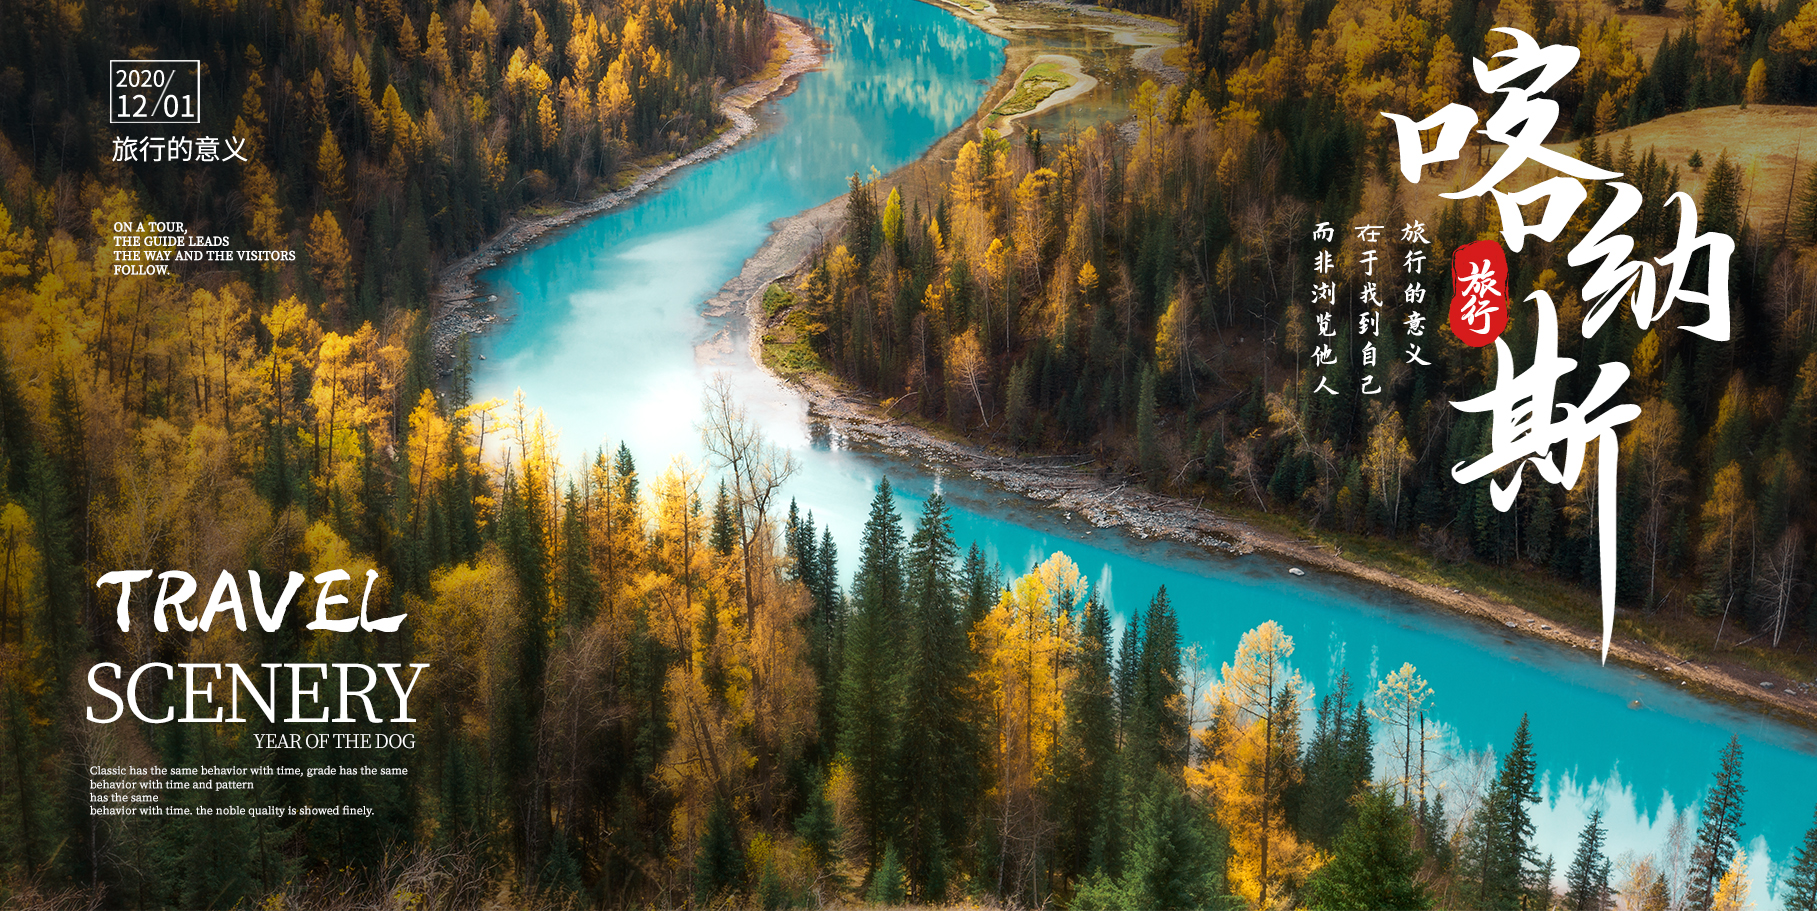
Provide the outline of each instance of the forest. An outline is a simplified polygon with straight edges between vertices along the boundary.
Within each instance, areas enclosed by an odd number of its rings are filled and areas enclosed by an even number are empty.
[[[1784,198],[1754,194],[1759,169],[1712,146],[1676,161],[1609,134],[1664,116],[1723,106],[1817,104],[1817,5],[1689,2],[1648,59],[1635,49],[1634,28],[1617,10],[1539,1],[1401,4],[1225,0],[1132,7],[1181,17],[1196,71],[1184,86],[1144,85],[1133,102],[1134,126],[1012,141],[988,132],[963,147],[937,191],[853,180],[844,235],[827,242],[804,280],[773,293],[769,308],[810,353],[782,363],[821,370],[905,413],[1001,451],[1086,459],[1102,476],[1307,530],[1396,545],[1443,564],[1540,571],[1593,592],[1599,581],[1596,479],[1568,488],[1531,480],[1508,510],[1495,507],[1486,481],[1458,484],[1452,469],[1492,449],[1495,414],[1452,407],[1490,391],[1496,380],[1495,350],[1467,347],[1444,327],[1453,251],[1475,240],[1501,238],[1502,220],[1491,198],[1441,199],[1490,153],[1473,137],[1458,163],[1428,166],[1426,185],[1405,182],[1390,111],[1419,118],[1454,103],[1486,116],[1498,100],[1479,88],[1471,64],[1513,44],[1490,26],[1514,26],[1581,59],[1544,97],[1559,105],[1554,141],[1634,188],[1631,199],[1598,182],[1555,241],[1509,255],[1510,348],[1528,365],[1537,340],[1531,291],[1547,291],[1565,328],[1557,354],[1583,365],[1557,383],[1557,403],[1585,403],[1604,363],[1631,367],[1609,406],[1638,405],[1642,417],[1617,427],[1617,596],[1627,633],[1808,678],[1817,627],[1810,486],[1817,360],[1817,168],[1794,165]],[[1727,276],[1733,338],[1722,345],[1686,333],[1708,310],[1686,306],[1643,328],[1617,292],[1585,299],[1605,263],[1568,255],[1616,205],[1638,204],[1625,226],[1636,262],[1672,253],[1679,236],[1678,188],[1696,176],[1695,230],[1734,238]],[[1356,301],[1367,280],[1396,296],[1374,314]],[[1706,282],[1710,264],[1701,257],[1672,281]],[[1380,246],[1359,241],[1355,226],[1386,226]],[[1321,304],[1315,283],[1330,279],[1346,292]],[[1418,281],[1427,295],[1422,309],[1397,295]],[[1420,265],[1400,234],[1421,226]],[[1423,336],[1404,320],[1415,309],[1427,320]],[[1335,273],[1314,272],[1323,254],[1335,257]],[[1314,241],[1317,226],[1334,226],[1334,242]]]
[[[439,379],[424,340],[433,267],[471,249],[514,211],[611,187],[623,165],[692,146],[717,128],[711,91],[752,74],[771,56],[764,10],[741,2],[99,3],[16,3],[0,41],[0,904],[24,907],[814,906],[970,900],[1024,906],[1606,908],[1615,889],[1662,909],[1742,908],[1747,900],[1740,748],[1718,755],[1710,798],[1654,854],[1616,866],[1595,818],[1569,860],[1533,846],[1536,745],[1522,723],[1497,755],[1444,756],[1422,723],[1432,691],[1406,663],[1382,681],[1318,693],[1293,671],[1291,639],[1269,622],[1216,667],[1181,643],[1175,606],[1162,589],[1120,629],[1063,553],[1014,575],[956,540],[939,496],[907,518],[882,484],[855,555],[779,494],[793,467],[722,382],[705,391],[704,462],[603,446],[586,464],[564,465],[534,403],[472,400],[467,355]],[[1055,145],[974,144],[938,200],[853,196],[853,227],[800,292],[835,370],[890,393],[915,376],[926,416],[1003,433],[1022,447],[1102,445],[1163,490],[1206,487],[1398,536],[1468,515],[1447,547],[1583,572],[1582,504],[1527,505],[1505,520],[1434,479],[1438,457],[1409,461],[1378,503],[1362,414],[1298,408],[1291,361],[1233,387],[1213,338],[1293,324],[1263,286],[1300,281],[1310,211],[1353,212],[1382,139],[1360,120],[1296,114],[1288,92],[1321,91],[1266,65],[1277,45],[1332,40],[1332,24],[1377,22],[1386,11],[1198,5],[1173,11],[1191,23],[1202,86],[1143,94],[1134,146],[1094,131]],[[90,816],[90,767],[289,764],[295,758],[260,746],[271,725],[87,723],[88,668],[101,662],[425,662],[414,747],[315,752],[308,763],[408,767],[408,777],[291,777],[260,784],[261,801],[373,808],[372,818]],[[1660,465],[1702,467],[1727,454],[1734,549],[1715,549],[1701,476],[1664,484],[1660,527],[1689,529],[1668,568],[1717,604],[1741,593],[1761,624],[1757,553],[1810,521],[1800,506],[1811,394],[1807,188],[1785,235],[1736,226],[1750,251],[1735,300],[1776,357],[1728,362],[1657,337],[1657,394],[1681,424]],[[375,599],[411,619],[394,635],[119,629],[95,579],[121,567],[381,575]],[[200,57],[206,130],[248,139],[250,161],[186,169],[121,166],[101,133],[106,58]],[[116,225],[173,218],[201,232],[243,236],[300,258],[177,276],[115,275]],[[1810,21],[1751,7],[1767,98],[1810,100]],[[1443,368],[1394,388],[1410,453],[1447,436],[1432,396],[1481,376],[1461,351],[1444,351]],[[1663,108],[1752,90],[1683,37],[1697,80],[1655,78]],[[1817,908],[1817,829],[1779,884],[1789,909]],[[1444,245],[1483,231],[1484,212],[1460,206],[1436,225]],[[1468,787],[1440,787],[1439,765],[1476,769]],[[231,797],[195,791],[172,804],[220,807]],[[1451,53],[1476,53],[1483,35],[1468,24]],[[1358,73],[1409,78],[1385,55]],[[1629,88],[1595,117],[1630,118]],[[1516,553],[1492,521],[1528,528]],[[1699,212],[1734,212],[1706,192]]]
[[[5,200],[10,216],[42,242],[57,231],[81,238],[105,190],[127,190],[148,219],[183,222],[194,235],[230,235],[255,247],[299,252],[294,268],[243,269],[237,275],[268,301],[298,293],[336,331],[422,309],[438,265],[471,251],[529,204],[586,199],[616,185],[628,165],[690,150],[724,126],[714,93],[743,81],[771,60],[773,29],[763,4],[754,0],[654,0],[647,2],[464,0],[312,0],[308,2],[175,0],[120,4],[74,0],[9,0],[0,51],[0,129],[10,144]],[[109,124],[109,59],[198,59],[202,69],[199,125],[185,132],[245,140],[244,160],[211,165],[120,162],[113,139],[176,135],[175,128]]]

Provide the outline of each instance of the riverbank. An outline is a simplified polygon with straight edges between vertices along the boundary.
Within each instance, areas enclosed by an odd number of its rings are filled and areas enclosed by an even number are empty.
[[[763,292],[770,283],[801,273],[822,239],[842,230],[843,198],[773,224],[772,236],[710,303],[709,316],[745,311],[751,357],[796,388],[809,404],[810,415],[842,434],[949,471],[962,471],[1103,528],[1122,528],[1141,539],[1164,538],[1238,556],[1262,552],[1283,560],[1282,572],[1298,569],[1338,574],[1410,595],[1447,610],[1497,625],[1506,637],[1535,637],[1594,654],[1600,651],[1600,627],[1590,620],[1595,611],[1532,610],[1505,598],[1465,591],[1441,570],[1416,577],[1388,568],[1421,562],[1416,555],[1388,554],[1344,555],[1344,545],[1324,540],[1287,518],[1272,530],[1191,503],[1157,495],[1123,480],[1103,477],[1088,460],[1009,456],[896,419],[875,397],[848,389],[827,377],[810,373],[781,377],[762,357],[765,335],[785,330],[786,310],[773,316],[764,312]],[[1630,613],[1622,612],[1609,653],[1610,659],[1705,695],[1736,703],[1808,727],[1817,727],[1817,680],[1796,679],[1712,655],[1649,644]],[[883,180],[882,193],[890,184],[930,180],[925,170],[949,159],[1014,85],[1034,55],[1024,49],[1021,67],[1013,44],[1005,74],[974,117],[932,148],[921,161]],[[972,20],[993,17],[1000,34],[1015,35],[994,7],[987,13],[938,4]],[[1395,541],[1371,542],[1370,551],[1401,548]],[[723,332],[712,345],[728,351],[729,334]],[[1583,615],[1581,622],[1560,614]]]
[[[475,281],[477,273],[558,228],[626,204],[675,171],[723,153],[754,133],[758,124],[750,109],[763,102],[789,93],[798,77],[821,66],[825,52],[808,22],[771,11],[771,18],[787,57],[763,77],[730,90],[720,97],[719,109],[731,124],[710,142],[686,154],[640,173],[625,187],[550,214],[513,218],[509,224],[476,250],[444,267],[437,275],[431,293],[431,349],[439,375],[451,375],[455,343],[462,335],[482,332],[496,320],[491,306],[497,295],[481,294]]]
[[[1168,539],[1239,557],[1262,552],[1283,561],[1282,572],[1292,568],[1338,574],[1415,597],[1448,610],[1499,625],[1508,637],[1535,637],[1595,655],[1600,649],[1600,631],[1535,612],[1500,599],[1416,579],[1345,556],[1340,548],[1300,534],[1264,529],[1192,503],[1151,493],[1125,480],[1102,477],[1091,463],[1065,457],[1033,458],[1009,456],[943,436],[891,416],[875,397],[848,389],[822,375],[807,374],[784,378],[808,400],[810,416],[841,434],[951,472],[963,472],[1102,528],[1120,528],[1140,539]],[[1610,659],[1713,697],[1734,701],[1808,727],[1817,727],[1817,685],[1720,661],[1687,661],[1624,634],[1619,628],[1609,652]],[[753,337],[761,337],[763,321],[760,302],[763,282],[746,311],[754,321]]]

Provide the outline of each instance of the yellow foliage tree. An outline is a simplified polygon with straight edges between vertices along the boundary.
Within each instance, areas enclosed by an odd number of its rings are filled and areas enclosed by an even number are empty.
[[[1187,784],[1204,792],[1210,800],[1215,818],[1229,833],[1231,851],[1229,874],[1232,889],[1263,908],[1286,900],[1324,861],[1313,846],[1301,843],[1288,826],[1280,797],[1298,780],[1298,729],[1300,708],[1313,693],[1288,663],[1294,644],[1275,621],[1269,621],[1242,636],[1233,663],[1223,664],[1220,679],[1205,696],[1212,706],[1210,725],[1199,735],[1203,764],[1185,768]]]
[[[444,83],[450,83],[454,80],[452,60],[448,48],[446,27],[438,11],[432,11],[425,31],[425,55],[432,68]]]
[[[35,588],[36,568],[39,564],[38,554],[32,543],[34,536],[30,518],[18,504],[10,503],[0,508],[0,646],[24,642],[28,601]]]
[[[1747,868],[1747,854],[1745,850],[1737,850],[1732,862],[1720,880],[1716,894],[1712,900],[1711,911],[1746,911],[1754,905],[1749,900],[1750,883]]]
[[[409,461],[412,510],[411,521],[413,528],[420,529],[427,503],[436,485],[447,479],[452,467],[449,449],[450,425],[442,416],[432,391],[424,389],[408,420],[407,456]]]
[[[1079,646],[1072,610],[1085,601],[1088,588],[1076,565],[1066,555],[1057,552],[1030,573],[1015,580],[970,634],[979,663],[974,675],[985,709],[987,752],[995,776],[990,792],[996,803],[998,835],[1006,857],[1017,866],[1017,878],[1033,877],[1047,831],[1041,784],[1052,775],[1053,750],[1064,721],[1064,695],[1075,673],[1072,659]]]
[[[311,276],[322,290],[325,314],[333,321],[338,321],[346,312],[351,281],[351,253],[337,218],[331,211],[324,210],[316,215],[311,223],[306,245]]]

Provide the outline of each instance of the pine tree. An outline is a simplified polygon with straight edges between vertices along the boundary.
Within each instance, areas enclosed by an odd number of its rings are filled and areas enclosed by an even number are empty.
[[[866,899],[869,904],[880,906],[892,906],[901,904],[907,896],[903,881],[903,866],[896,846],[892,842],[884,848],[881,858],[872,875]]]
[[[998,586],[997,576],[988,566],[981,548],[974,541],[969,549],[961,574],[960,586],[963,593],[966,628],[970,628],[983,618],[994,604]]]
[[[816,562],[815,581],[818,588],[814,593],[818,602],[822,604],[833,628],[837,630],[842,620],[842,599],[838,581],[837,558],[838,550],[829,527],[822,531],[821,542],[816,549]]]
[[[1792,866],[1785,876],[1783,898],[1785,911],[1817,911],[1817,813],[1814,813],[1813,824],[1806,834],[1795,855]]]
[[[1139,672],[1142,663],[1143,641],[1142,615],[1131,616],[1125,628],[1118,647],[1116,673],[1114,680],[1119,716],[1119,725],[1126,751],[1129,740],[1138,725],[1141,714],[1137,696]]]
[[[723,477],[719,483],[712,513],[709,543],[714,552],[721,557],[730,557],[737,543],[737,535],[735,530],[729,490]],[[797,527],[797,511],[795,502],[791,500],[789,517],[788,536],[790,546],[796,545],[795,531]],[[797,559],[796,578],[800,578],[800,561]]]
[[[1556,871],[1555,857],[1548,853],[1543,862],[1528,874],[1525,883],[1525,896],[1521,907],[1535,911],[1553,908],[1557,902],[1557,896],[1552,887]]]
[[[1331,860],[1307,883],[1308,907],[1315,909],[1425,909],[1433,904],[1422,883],[1416,880],[1423,858],[1413,847],[1412,822],[1407,808],[1398,805],[1391,790],[1378,788],[1360,792],[1353,801],[1355,813],[1336,839]]]
[[[1467,842],[1468,853],[1463,870],[1477,881],[1476,903],[1477,908],[1513,911],[1522,907],[1532,871],[1539,867],[1531,842],[1535,830],[1526,805],[1539,802],[1527,716],[1523,716],[1510,749],[1502,760],[1499,771],[1473,821]]]
[[[1175,786],[1156,778],[1137,790],[1137,807],[1124,858],[1120,907],[1145,908],[1202,908],[1225,887],[1219,872],[1225,866],[1219,831],[1206,815],[1198,811]]]
[[[1061,862],[1069,873],[1081,876],[1104,870],[1109,862],[1109,794],[1113,789],[1117,755],[1115,702],[1111,674],[1110,620],[1107,607],[1094,593],[1083,610],[1077,673],[1065,696],[1066,734],[1057,767],[1061,793]]]
[[[1686,894],[1686,906],[1694,911],[1710,911],[1722,878],[1740,845],[1743,802],[1746,789],[1741,780],[1741,750],[1738,738],[1734,736],[1722,752],[1714,786],[1705,799],[1691,859],[1691,869]]]
[[[1606,831],[1602,824],[1601,810],[1594,810],[1581,833],[1577,852],[1566,875],[1566,906],[1574,911],[1605,911],[1610,905],[1610,880],[1611,863],[1604,853]]]
[[[1665,872],[1657,873],[1652,883],[1641,898],[1638,907],[1639,911],[1668,911],[1671,907],[1671,890]]]
[[[888,479],[879,482],[861,541],[860,563],[853,583],[852,614],[848,622],[840,686],[838,694],[840,750],[850,761],[857,792],[858,811],[875,858],[881,850],[883,834],[895,830],[899,776],[896,762],[903,710],[900,647],[904,634],[903,601],[902,532]]]
[[[1160,453],[1156,395],[1156,370],[1152,364],[1145,364],[1141,372],[1136,417],[1138,459],[1140,470],[1146,475],[1150,489],[1159,489],[1164,480],[1164,464]]]
[[[744,866],[732,813],[722,800],[715,803],[708,818],[706,831],[696,852],[694,877],[696,905],[709,905],[714,899],[739,888]]]
[[[585,518],[575,487],[571,483],[564,499],[562,523],[559,585],[566,626],[573,632],[589,623],[597,611],[600,599],[600,586],[591,564]]]
[[[846,222],[847,242],[851,252],[857,259],[860,269],[867,272],[884,234],[874,196],[873,182],[864,181],[856,172],[849,179],[849,192],[847,198]]]
[[[1741,168],[1729,159],[1725,150],[1719,156],[1710,173],[1699,208],[1700,220],[1699,231],[1723,234],[1734,236],[1741,228],[1742,177]]]
[[[1443,795],[1441,791],[1425,804],[1421,817],[1419,829],[1423,849],[1438,871],[1442,873],[1450,870],[1453,857],[1453,848],[1447,832],[1447,820]]]
[[[954,563],[958,555],[944,498],[937,492],[928,497],[908,546],[905,583],[908,633],[904,645],[904,706],[898,767],[903,791],[897,799],[905,817],[899,830],[911,894],[924,901],[940,901],[947,891],[949,861],[943,845],[966,843],[967,821],[979,795],[975,777],[979,762],[967,699],[968,649],[960,618]]]
[[[1188,730],[1180,684],[1180,649],[1178,623],[1163,585],[1152,599],[1144,617],[1144,639],[1134,681],[1134,714],[1128,747],[1138,762],[1146,761],[1157,768],[1176,770],[1185,765]]]
[[[1346,824],[1354,815],[1358,804],[1352,800],[1367,784],[1372,772],[1370,737],[1367,719],[1359,713],[1353,714],[1348,698],[1350,689],[1349,678],[1346,673],[1340,676],[1335,689],[1321,700],[1316,716],[1314,732],[1304,756],[1304,782],[1293,797],[1290,813],[1299,831],[1320,848],[1329,849]]]
[[[1793,238],[1803,243],[1817,244],[1817,171],[1813,171],[1806,180],[1797,200],[1791,220],[1793,227]]]
[[[835,861],[839,834],[837,818],[832,801],[828,798],[823,777],[816,771],[807,789],[806,806],[796,822],[796,831],[809,851],[816,866],[823,871],[830,871]]]

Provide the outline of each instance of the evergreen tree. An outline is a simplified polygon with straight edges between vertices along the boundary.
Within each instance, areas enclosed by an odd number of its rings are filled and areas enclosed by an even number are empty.
[[[1135,711],[1128,746],[1137,762],[1145,761],[1158,768],[1176,770],[1185,765],[1189,733],[1180,681],[1181,654],[1177,621],[1163,585],[1152,599],[1144,617],[1144,637],[1134,680]]]
[[[1641,898],[1638,907],[1639,911],[1669,911],[1672,904],[1670,887],[1665,872],[1657,873],[1652,883]]]
[[[897,799],[904,815],[899,831],[911,894],[924,901],[941,901],[947,889],[949,864],[945,846],[966,843],[967,822],[978,795],[976,780],[980,757],[970,724],[973,714],[968,705],[968,644],[961,623],[954,563],[958,555],[944,498],[937,492],[928,497],[907,550],[905,590],[908,625],[904,673],[904,706],[898,767],[903,791]]]
[[[1305,751],[1303,782],[1290,797],[1289,815],[1300,832],[1319,847],[1329,849],[1359,805],[1353,799],[1367,784],[1372,774],[1372,743],[1367,719],[1349,703],[1350,681],[1347,673],[1340,675],[1334,690],[1321,700],[1316,716],[1313,736]]]
[[[974,541],[969,549],[962,571],[960,585],[963,595],[966,628],[970,629],[994,606],[998,585],[997,575],[988,566],[981,548]]]
[[[1791,221],[1793,232],[1792,236],[1798,241],[1809,244],[1817,244],[1817,172],[1812,172],[1805,182],[1803,188],[1798,197]]]
[[[817,771],[807,787],[806,807],[796,822],[796,831],[808,850],[817,868],[824,873],[832,870],[837,858],[836,852],[839,834],[836,812],[832,802],[827,795],[824,779]]]
[[[1077,671],[1065,696],[1066,735],[1058,762],[1061,822],[1060,860],[1067,871],[1082,876],[1105,869],[1108,862],[1110,806],[1107,796],[1114,790],[1117,754],[1115,702],[1111,674],[1110,620],[1107,608],[1094,592],[1083,610]]]
[[[874,856],[882,849],[882,835],[895,829],[899,778],[896,764],[902,717],[901,645],[904,636],[903,599],[902,532],[887,477],[879,482],[861,541],[860,564],[855,574],[838,697],[840,750],[850,762],[854,777],[859,813]]]
[[[1580,842],[1572,863],[1566,874],[1566,906],[1574,911],[1605,911],[1610,905],[1610,883],[1611,863],[1604,853],[1606,831],[1602,824],[1601,810],[1594,810],[1580,835]]]
[[[1695,911],[1710,911],[1721,880],[1740,845],[1743,802],[1746,789],[1741,780],[1741,750],[1738,738],[1733,736],[1722,752],[1714,786],[1704,800],[1702,813],[1691,857],[1691,866],[1685,899],[1687,907]]]
[[[1534,911],[1548,911],[1555,906],[1557,898],[1552,886],[1556,871],[1554,855],[1547,854],[1544,860],[1534,869],[1528,872],[1525,884],[1525,896],[1522,907]]]
[[[1539,867],[1531,842],[1535,830],[1526,805],[1539,802],[1527,718],[1524,714],[1510,749],[1503,759],[1497,775],[1474,818],[1467,840],[1468,853],[1463,867],[1477,885],[1476,907],[1496,911],[1518,911],[1529,889],[1531,872]]]
[[[578,630],[590,622],[597,610],[600,599],[600,586],[591,563],[585,517],[574,488],[571,484],[564,498],[563,516],[561,525],[560,590],[566,624],[570,630]]]
[[[867,271],[883,237],[882,225],[874,195],[874,182],[863,180],[859,174],[855,173],[849,177],[846,216],[846,240],[850,251],[857,260],[861,270]]]
[[[1136,422],[1139,468],[1148,477],[1148,484],[1151,489],[1159,489],[1164,480],[1164,466],[1159,447],[1156,393],[1156,370],[1152,364],[1144,364],[1140,378]]]
[[[1180,908],[1204,907],[1223,887],[1217,872],[1224,867],[1219,834],[1206,813],[1196,812],[1183,793],[1168,782],[1158,780],[1145,787],[1134,829],[1128,835],[1129,844],[1123,864],[1126,893],[1133,901],[1131,907]]]
[[[711,520],[709,543],[714,552],[721,557],[730,557],[737,543],[737,534],[735,530],[730,495],[726,482],[722,477],[717,489]],[[798,544],[795,534],[798,520],[796,502],[791,498],[788,527],[788,544],[793,548]],[[801,562],[797,559],[796,571],[798,580]],[[808,531],[811,536],[811,524]],[[792,549],[792,554],[799,552]]]
[[[1699,208],[1700,231],[1734,236],[1740,229],[1743,186],[1741,168],[1730,160],[1725,150],[1719,156],[1710,173]]]
[[[1128,743],[1142,715],[1138,701],[1138,682],[1142,660],[1143,640],[1142,618],[1139,614],[1131,617],[1127,623],[1118,648],[1115,683],[1120,729],[1126,752]]]
[[[1100,869],[1086,877],[1070,906],[1075,909],[1190,908],[1205,907],[1229,888],[1222,873],[1228,858],[1227,836],[1207,814],[1195,808],[1182,792],[1152,778],[1131,793],[1132,812],[1118,873]]]
[[[1806,834],[1794,857],[1793,864],[1785,876],[1783,898],[1785,911],[1817,911],[1817,813],[1814,813],[1813,824]]]
[[[814,577],[817,588],[814,592],[817,602],[822,605],[831,626],[836,630],[842,620],[842,599],[838,584],[837,549],[831,530],[823,529],[820,543],[815,552],[816,569]]]
[[[1447,872],[1451,867],[1453,849],[1448,835],[1443,793],[1439,792],[1425,805],[1420,823],[1420,835],[1424,851],[1439,872]],[[1360,723],[1361,717],[1360,711],[1357,717]]]
[[[1359,793],[1354,799],[1354,815],[1336,838],[1331,859],[1307,884],[1308,907],[1316,909],[1423,909],[1432,906],[1424,885],[1416,880],[1423,858],[1413,847],[1412,821],[1408,809],[1397,804],[1390,789],[1374,788]]]
[[[878,906],[898,906],[908,897],[903,881],[903,866],[896,846],[892,843],[885,846],[880,860],[872,875],[866,898],[867,903]]]
[[[722,799],[715,803],[708,817],[707,827],[695,856],[694,887],[696,905],[708,905],[715,899],[739,888],[744,866],[732,813]]]

